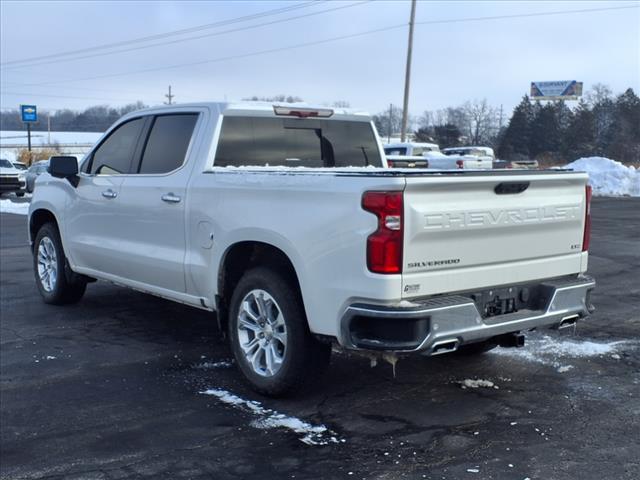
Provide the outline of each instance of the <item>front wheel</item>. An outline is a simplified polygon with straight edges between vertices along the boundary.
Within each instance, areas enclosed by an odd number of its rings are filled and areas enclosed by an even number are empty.
[[[231,298],[229,317],[229,333],[232,349],[238,366],[255,391],[265,395],[278,396],[290,393],[302,387],[308,382],[317,380],[317,376],[328,364],[331,352],[330,345],[319,342],[309,331],[300,295],[294,285],[270,269],[260,267],[249,271],[240,280]]]
[[[35,239],[33,261],[36,284],[45,303],[60,305],[74,303],[80,300],[86,289],[86,279],[72,272],[69,267],[63,249],[58,229],[54,223],[46,223],[39,230]]]

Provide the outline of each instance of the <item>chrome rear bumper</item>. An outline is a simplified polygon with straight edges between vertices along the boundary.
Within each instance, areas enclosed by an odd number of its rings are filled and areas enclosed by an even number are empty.
[[[594,310],[589,301],[589,293],[595,286],[595,279],[585,276],[542,281],[536,288],[538,297],[536,301],[539,309],[522,309],[513,313],[491,316],[482,316],[474,299],[464,294],[438,297],[412,302],[405,307],[364,304],[353,304],[347,308],[341,322],[342,345],[348,348],[372,350],[393,351],[399,353],[417,353],[432,355],[455,350],[460,345],[473,343],[509,333],[524,331],[539,327],[561,327],[575,324],[576,320],[587,316]]]

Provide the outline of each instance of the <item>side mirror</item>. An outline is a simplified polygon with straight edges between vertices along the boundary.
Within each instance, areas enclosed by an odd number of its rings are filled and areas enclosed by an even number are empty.
[[[49,160],[48,172],[54,177],[61,178],[65,178],[75,187],[77,186],[79,178],[78,177],[78,167],[77,158],[73,156],[52,156]]]

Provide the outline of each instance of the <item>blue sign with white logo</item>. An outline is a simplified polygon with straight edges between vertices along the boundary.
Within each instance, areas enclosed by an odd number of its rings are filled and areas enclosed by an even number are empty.
[[[37,107],[34,105],[21,105],[20,108],[21,112],[21,116],[22,122],[27,123],[32,123],[37,122]]]

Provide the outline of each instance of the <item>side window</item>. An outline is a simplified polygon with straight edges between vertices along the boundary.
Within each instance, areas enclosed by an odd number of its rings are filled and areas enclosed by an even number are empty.
[[[129,173],[132,160],[140,133],[144,124],[144,118],[139,118],[130,121],[120,126],[110,134],[108,138],[95,150],[91,163],[90,174],[105,174],[109,175]]]
[[[157,174],[170,172],[178,168],[183,164],[194,129],[199,114],[189,114],[160,115],[156,117],[150,132],[138,172],[142,174]]]

